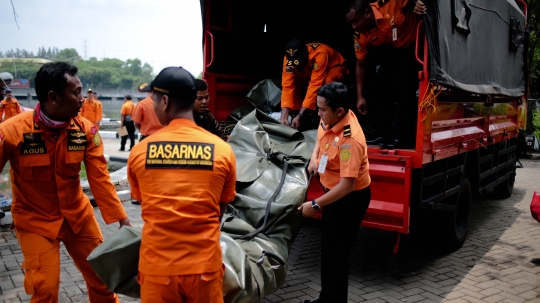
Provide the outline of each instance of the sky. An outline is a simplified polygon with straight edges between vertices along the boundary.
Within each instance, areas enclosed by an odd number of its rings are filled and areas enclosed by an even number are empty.
[[[202,71],[202,24],[199,0],[36,0],[2,0],[0,4],[0,26],[3,38],[0,43],[0,51],[18,48],[37,53],[39,47],[75,48],[83,58],[96,57],[100,59],[104,57],[124,60],[136,58],[153,66],[155,74],[167,66],[182,66],[196,76]],[[19,30],[14,19],[11,1],[14,3]]]

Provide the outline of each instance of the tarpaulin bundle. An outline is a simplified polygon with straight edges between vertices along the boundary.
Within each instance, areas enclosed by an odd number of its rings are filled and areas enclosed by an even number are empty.
[[[286,280],[287,266],[286,262],[293,242],[300,229],[301,213],[297,209],[305,200],[310,179],[305,171],[313,148],[312,138],[306,139],[302,133],[280,123],[258,110],[255,110],[238,122],[228,141],[234,150],[237,162],[237,180],[235,201],[230,204],[222,222],[220,240],[225,268],[223,291],[226,303],[239,303],[258,302],[281,287]],[[117,293],[133,297],[140,297],[140,289],[136,280],[140,239],[140,232],[132,228],[123,228],[95,249],[88,259],[97,274],[109,288]]]
[[[306,169],[312,150],[305,141],[303,134],[272,119],[259,110],[255,110],[237,124],[228,141],[235,152],[237,160],[237,193],[235,201],[230,204],[228,212],[231,216],[223,222],[221,244],[223,251],[223,261],[226,266],[224,281],[224,290],[225,302],[235,302],[240,303],[257,302],[280,288],[285,281],[287,270],[286,262],[293,242],[300,228],[301,214],[297,209],[305,200],[309,183]]]

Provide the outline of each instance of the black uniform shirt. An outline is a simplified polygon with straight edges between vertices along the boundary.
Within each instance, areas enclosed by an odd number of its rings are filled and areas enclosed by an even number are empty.
[[[210,111],[206,111],[205,113],[201,114],[194,112],[194,119],[197,125],[216,135],[222,139],[226,141],[227,137],[221,128],[218,121],[216,119]]]

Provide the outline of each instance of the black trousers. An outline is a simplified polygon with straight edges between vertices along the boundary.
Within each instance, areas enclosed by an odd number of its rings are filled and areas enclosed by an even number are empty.
[[[341,199],[329,205],[324,207],[322,219],[323,230],[322,235],[321,284],[322,287],[320,297],[324,303],[328,302],[335,303],[347,303],[348,297],[348,259],[354,243],[361,222],[368,208],[371,198],[371,191],[369,186],[366,188],[352,192]]]
[[[419,86],[418,73],[421,68],[415,57],[415,46],[413,45],[406,49],[397,49],[387,45],[370,49],[372,56],[368,57],[368,69],[366,77],[366,88],[369,92],[367,97],[368,103],[368,115],[375,114],[375,126],[380,136],[387,137],[393,137],[401,140],[408,145],[414,143],[416,131],[417,105],[418,100],[416,96],[416,92]],[[378,70],[374,74],[375,66],[378,66]]]
[[[133,121],[128,121],[130,122],[124,121],[124,122],[123,126],[125,126],[128,132],[128,135],[124,136],[121,137],[121,145],[120,149],[123,150],[125,150],[125,146],[127,141],[128,136],[130,140],[130,150],[135,144],[135,126]]]

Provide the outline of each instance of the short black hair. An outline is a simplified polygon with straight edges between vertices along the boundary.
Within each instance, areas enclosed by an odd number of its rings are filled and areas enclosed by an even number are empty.
[[[194,104],[196,97],[196,95],[191,99],[174,97],[167,95],[169,99],[175,110],[182,111],[194,110],[193,109]],[[153,94],[157,96],[155,97],[160,101],[165,94],[157,91],[153,91]]]
[[[346,86],[342,83],[338,82],[331,82],[319,88],[317,92],[318,96],[324,97],[328,106],[334,111],[341,107],[348,111],[351,108],[348,93]]]
[[[128,100],[132,100],[132,96],[128,94],[127,95],[126,94],[124,98]]]
[[[65,88],[67,87],[67,79],[66,75],[75,76],[78,71],[77,67],[71,64],[64,62],[56,62],[52,63],[45,63],[37,72],[34,80],[35,84],[35,89],[37,97],[40,103],[46,102],[48,99],[48,94],[51,90],[63,96]]]
[[[370,4],[375,1],[373,0],[352,0],[347,7],[346,13],[347,13],[351,10],[354,9],[357,13],[361,11],[365,11],[366,9],[370,8]]]
[[[201,79],[195,79],[195,86],[198,92],[199,91],[203,91],[208,89],[208,85],[207,82]]]

